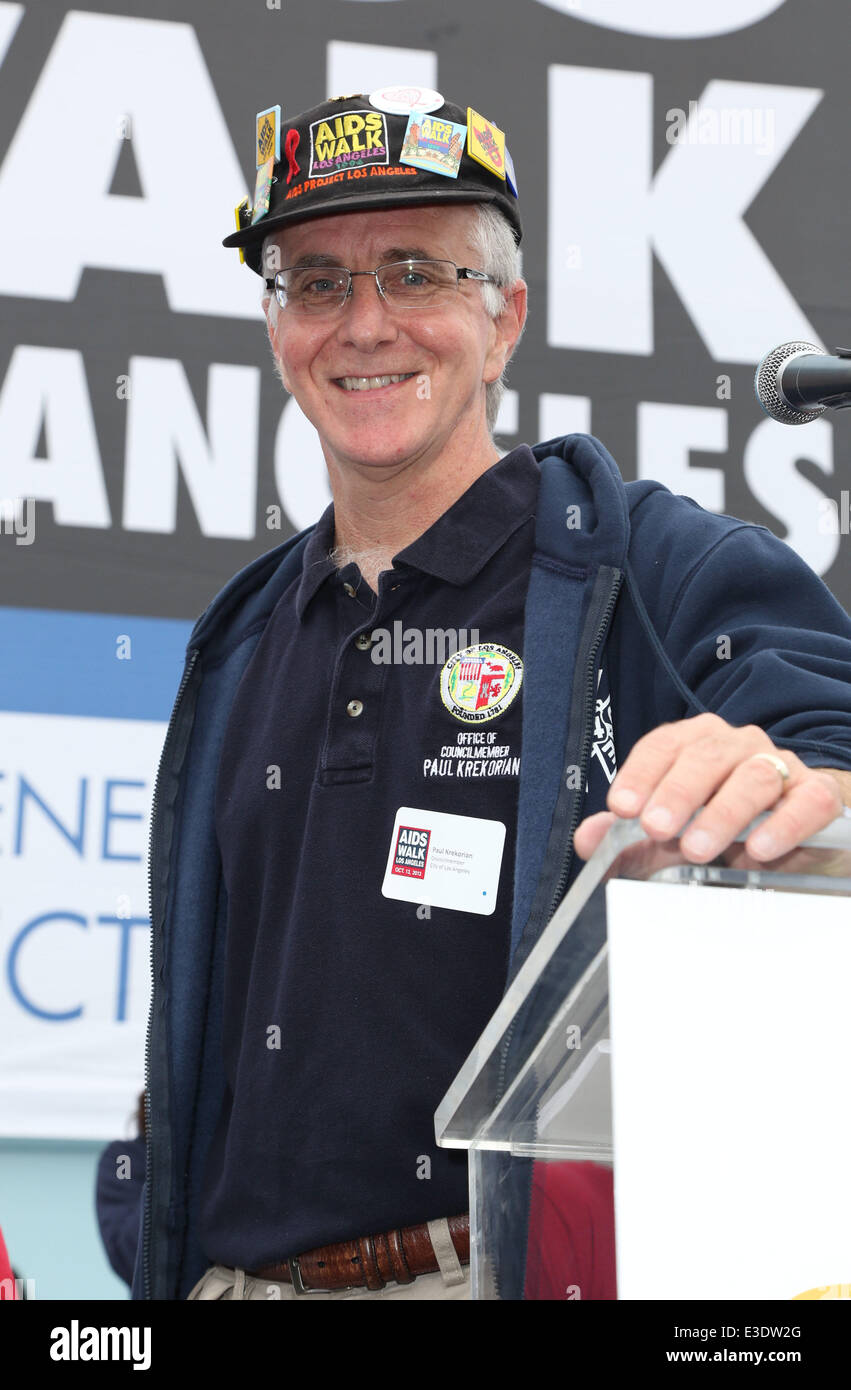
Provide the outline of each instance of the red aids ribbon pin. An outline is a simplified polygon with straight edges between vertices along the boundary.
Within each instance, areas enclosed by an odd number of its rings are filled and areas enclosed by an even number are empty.
[[[299,133],[297,129],[290,129],[285,138],[284,152],[288,161],[289,167],[286,181],[288,186],[294,175],[300,173],[300,167],[296,159],[295,152],[298,146],[300,138]]]

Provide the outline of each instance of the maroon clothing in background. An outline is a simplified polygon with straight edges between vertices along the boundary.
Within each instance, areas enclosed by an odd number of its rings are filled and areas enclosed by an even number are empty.
[[[525,1291],[525,1300],[616,1300],[616,1285],[613,1169],[591,1162],[578,1162],[538,1162],[534,1164]]]

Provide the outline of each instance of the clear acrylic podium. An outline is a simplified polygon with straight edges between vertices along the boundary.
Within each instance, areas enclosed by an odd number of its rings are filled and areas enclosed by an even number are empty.
[[[851,812],[790,854],[767,865],[747,858],[742,839],[709,866],[689,864],[676,841],[650,842],[636,820],[615,822],[512,979],[504,998],[434,1114],[438,1144],[469,1150],[472,1298],[529,1299],[796,1297],[806,1289],[851,1281],[851,1205],[846,1174],[851,1147],[846,1063],[851,1056]]]

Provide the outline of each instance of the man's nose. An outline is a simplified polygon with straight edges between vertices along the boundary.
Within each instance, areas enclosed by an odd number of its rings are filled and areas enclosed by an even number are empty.
[[[352,277],[350,292],[340,313],[341,322],[339,332],[343,340],[361,345],[385,341],[397,337],[398,329],[395,318],[379,290],[375,276],[358,273]]]

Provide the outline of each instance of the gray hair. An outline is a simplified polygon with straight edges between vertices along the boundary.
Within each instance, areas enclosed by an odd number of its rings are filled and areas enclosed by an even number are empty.
[[[492,319],[498,319],[505,305],[507,291],[521,275],[522,258],[510,224],[494,204],[476,204],[477,215],[470,232],[470,239],[480,263],[478,267],[491,276],[495,283],[482,285],[482,295],[485,311]],[[489,432],[493,434],[506,383],[507,363],[500,377],[486,386],[486,419]]]
[[[478,264],[474,268],[480,269],[489,275],[494,283],[481,284],[482,301],[486,313],[495,321],[502,313],[506,303],[506,291],[521,277],[522,255],[516,243],[512,227],[500,210],[494,204],[476,203],[475,208],[476,216],[470,229],[470,241]],[[486,385],[486,420],[488,431],[493,434],[499,410],[506,387],[507,363],[500,377]],[[264,240],[261,250],[261,271],[265,276],[267,264],[267,249],[277,234],[271,234]],[[277,301],[264,284],[262,294],[263,307],[270,299],[274,326],[277,313]]]

